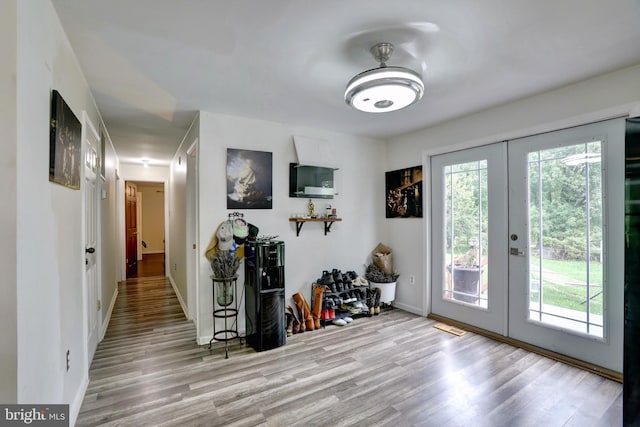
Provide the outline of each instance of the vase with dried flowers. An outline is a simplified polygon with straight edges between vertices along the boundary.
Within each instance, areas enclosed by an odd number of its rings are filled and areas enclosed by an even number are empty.
[[[237,278],[237,273],[240,263],[240,259],[234,255],[227,251],[219,251],[216,255],[211,258],[211,265],[213,272],[212,279],[214,282],[216,298],[216,302],[221,306],[228,306],[233,302],[234,296],[234,288],[233,284]]]

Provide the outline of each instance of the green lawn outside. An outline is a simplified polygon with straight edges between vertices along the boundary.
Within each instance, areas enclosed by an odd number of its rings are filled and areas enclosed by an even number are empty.
[[[559,307],[585,312],[587,308],[587,287],[583,285],[560,284],[561,277],[566,277],[568,282],[579,282],[587,284],[586,262],[577,261],[550,260],[543,259],[543,268],[545,272],[560,275],[552,280],[543,280],[543,303]],[[603,312],[602,277],[602,264],[595,262],[590,263],[590,313],[601,316]],[[539,295],[536,291],[536,283],[539,279],[538,275],[533,273],[531,279],[532,283],[531,302],[536,304],[539,300]],[[539,262],[539,258],[531,257],[531,265],[535,266]]]
[[[568,261],[544,259],[543,262],[543,268],[568,277],[574,280],[582,282],[586,282],[586,263],[583,261]],[[592,285],[601,285],[603,276],[601,263],[592,261],[590,264],[590,281]],[[539,261],[539,258],[531,257],[531,265],[537,265]]]
[[[587,308],[586,299],[586,287],[576,286],[565,286],[546,281],[543,281],[543,303],[559,307],[585,312]],[[591,286],[591,298],[590,313],[597,315],[602,315],[603,296],[600,292],[602,288],[599,286]],[[536,304],[539,300],[539,292],[530,292],[530,301]]]

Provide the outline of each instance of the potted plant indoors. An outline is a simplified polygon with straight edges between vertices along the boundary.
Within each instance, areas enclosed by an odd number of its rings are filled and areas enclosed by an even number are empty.
[[[395,298],[396,287],[396,283],[400,273],[395,272],[387,273],[382,269],[374,264],[369,264],[366,268],[365,273],[365,277],[369,282],[371,288],[380,288],[381,290],[380,302],[387,304],[392,302]]]
[[[484,266],[480,265],[478,258],[478,247],[472,244],[470,249],[464,254],[455,260],[453,264],[447,265],[447,270],[451,275],[454,290],[453,297],[456,300],[469,303],[475,303],[479,300],[479,295],[481,291],[479,287],[484,269]]]

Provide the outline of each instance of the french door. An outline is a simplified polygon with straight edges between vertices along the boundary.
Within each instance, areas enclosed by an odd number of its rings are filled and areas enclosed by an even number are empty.
[[[434,157],[431,162],[433,192],[432,233],[433,237],[432,280],[432,312],[610,369],[622,372],[623,269],[624,119],[603,122]],[[492,158],[491,151],[500,152]],[[469,279],[469,269],[475,276]]]
[[[480,327],[496,333],[506,334],[507,275],[506,256],[507,211],[506,196],[507,192],[506,147],[504,142],[433,157],[431,162],[432,178],[432,242],[433,246],[432,312]]]
[[[623,329],[624,217],[624,119],[617,119],[511,141],[509,147],[509,335],[514,338],[617,371],[622,372]]]

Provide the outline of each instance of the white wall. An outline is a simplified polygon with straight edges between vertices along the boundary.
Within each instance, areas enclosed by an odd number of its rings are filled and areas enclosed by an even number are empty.
[[[101,197],[100,208],[100,229],[101,284],[101,293],[102,311],[103,333],[105,332],[117,294],[117,286],[119,279],[119,269],[117,221],[117,182],[115,170],[118,166],[118,159],[111,141],[107,133],[105,144],[105,181],[100,180],[101,192],[106,193],[106,198]]]
[[[94,125],[101,121],[83,75],[51,3],[47,1],[17,3],[17,101],[17,195],[16,245],[17,289],[17,332],[18,336],[17,399],[19,403],[71,403],[72,419],[79,408],[88,379],[88,361],[86,357],[83,277],[84,267],[84,250],[82,238],[82,192],[51,183],[48,179],[50,99],[51,89],[58,89],[78,119],[85,110]],[[66,371],[66,351],[70,352],[70,370]]]
[[[285,243],[285,272],[287,305],[293,293],[302,292],[310,300],[312,282],[326,269],[355,270],[362,275],[370,251],[381,241],[386,241],[384,182],[385,147],[383,141],[313,129],[303,129],[289,125],[204,112],[200,113],[199,165],[199,284],[199,342],[209,342],[212,332],[211,268],[203,254],[219,224],[232,212],[226,209],[226,149],[231,148],[273,152],[273,210],[244,210],[245,219],[260,228],[260,235],[278,235]],[[289,162],[297,162],[292,135],[301,135],[326,140],[327,147],[333,152],[340,169],[337,173],[340,195],[329,202],[336,207],[342,221],[333,225],[330,233],[325,237],[323,223],[308,223],[303,226],[300,236],[296,238],[295,225],[288,220],[293,212],[306,212],[307,199],[290,198],[288,192]],[[244,330],[244,310],[240,309],[239,329]],[[315,198],[317,208],[324,207],[324,201]],[[244,278],[243,272],[239,278],[240,291]]]
[[[170,166],[170,195],[169,210],[170,248],[168,256],[169,264],[168,274],[175,289],[186,316],[191,319],[197,317],[196,308],[187,304],[197,304],[195,283],[188,283],[188,272],[187,253],[188,249],[187,245],[187,168],[188,164],[187,151],[194,140],[198,137],[199,129],[199,119],[196,117],[175,155]]]
[[[580,82],[569,86],[489,109],[444,123],[410,134],[389,140],[387,147],[388,162],[385,170],[394,170],[416,165],[425,153],[438,153],[525,136],[612,117],[634,109],[639,114],[636,103],[640,102],[640,65]],[[427,314],[429,302],[426,294],[428,275],[425,251],[426,241],[419,237],[425,235],[425,222],[413,219],[389,219],[387,223],[389,234],[389,244],[394,250],[396,265],[401,274],[395,304],[400,307],[418,313]],[[416,285],[408,285],[408,274],[416,274]],[[425,169],[424,185],[429,186],[429,175]],[[425,211],[429,209],[430,200],[424,202]]]
[[[17,364],[18,360],[17,343],[17,274],[16,253],[17,237],[16,233],[17,211],[17,174],[16,163],[17,159],[16,84],[17,29],[16,10],[16,0],[5,0],[0,7],[0,26],[2,33],[0,40],[0,55],[2,62],[0,69],[0,127],[2,154],[0,158],[0,177],[3,205],[0,211],[0,271],[2,271],[0,307],[0,341],[0,401],[8,404],[17,402]]]

